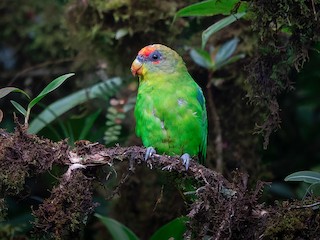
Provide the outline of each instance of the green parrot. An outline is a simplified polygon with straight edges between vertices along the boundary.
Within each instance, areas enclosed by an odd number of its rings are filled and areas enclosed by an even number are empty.
[[[139,85],[137,98],[134,113],[136,121],[136,133],[138,137],[141,137],[143,144],[147,149],[145,160],[157,152],[166,154],[172,156],[177,155],[181,156],[183,163],[187,170],[189,166],[190,157],[198,155],[199,160],[202,164],[206,158],[207,138],[207,115],[203,93],[201,89],[189,74],[182,58],[173,50],[166,46],[159,44],[154,44],[142,48],[133,62],[131,67],[131,71],[134,76],[139,75]]]

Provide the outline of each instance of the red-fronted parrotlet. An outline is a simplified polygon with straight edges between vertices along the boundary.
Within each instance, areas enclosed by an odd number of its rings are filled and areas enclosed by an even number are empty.
[[[203,92],[188,72],[183,59],[173,50],[166,46],[159,44],[154,44],[142,48],[133,62],[131,67],[131,71],[134,76],[139,75],[139,85],[137,98],[134,113],[136,121],[136,135],[141,138],[144,146],[147,147],[146,160],[157,151],[171,156],[176,155],[180,155],[184,165],[188,170],[190,157],[197,156],[202,164],[205,161],[207,144],[207,116]]]

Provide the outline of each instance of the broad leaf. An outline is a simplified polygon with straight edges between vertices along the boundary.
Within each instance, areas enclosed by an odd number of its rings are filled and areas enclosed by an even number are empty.
[[[101,109],[99,109],[99,110],[90,115],[85,118],[85,122],[80,134],[79,137],[80,140],[85,139],[87,135],[92,128],[93,125],[97,118],[100,114],[101,113]]]
[[[51,92],[60,86],[65,80],[74,75],[74,73],[70,73],[61,76],[55,79],[51,82],[41,91],[37,97],[36,97],[29,103],[28,108],[30,109],[36,104],[44,97],[49,93]]]
[[[20,89],[15,87],[4,87],[6,88],[1,88],[0,91],[0,98],[2,98],[9,94],[9,93],[14,92],[19,92],[23,94],[29,98],[30,99],[29,95],[27,93]]]
[[[60,116],[74,107],[83,103],[91,99],[98,98],[96,97],[103,96],[107,99],[116,89],[118,89],[123,80],[117,77],[116,78],[112,78],[96,84],[94,86],[78,91],[58,100],[50,105],[42,112],[30,123],[28,131],[29,133],[36,134],[42,129]]]
[[[212,25],[204,31],[203,30],[202,37],[202,48],[204,48],[208,40],[211,35],[226,27],[237,20],[244,16],[247,13],[244,12],[240,13],[234,14],[224,18],[217,22]]]
[[[191,49],[190,54],[190,55],[194,62],[200,66],[205,68],[207,69],[211,69],[213,67],[214,63],[212,63],[210,56],[210,54],[204,50],[200,49]]]
[[[236,4],[238,4],[240,0],[209,0],[190,5],[178,11],[175,17],[175,18],[179,17],[194,16],[211,16],[219,14],[227,15],[232,14],[233,10],[237,10],[238,13],[239,12],[243,12],[246,10],[247,6],[246,2],[242,2],[239,4],[241,4],[238,9],[236,9]]]
[[[189,219],[186,217],[180,217],[171,221],[160,228],[151,236],[150,240],[161,240],[166,239],[183,240],[183,234],[185,233],[186,229],[186,221]]]
[[[27,111],[18,103],[12,100],[9,101],[13,104],[13,105],[22,115],[26,116],[27,115]]]
[[[320,183],[320,174],[319,172],[309,171],[298,171],[300,172],[296,172],[289,175],[283,180],[288,181],[301,181],[312,184],[319,183]]]
[[[96,217],[100,219],[100,220],[109,231],[113,239],[114,240],[139,240],[139,238],[128,228],[119,222],[115,220],[108,217],[103,216],[99,214],[95,214]]]
[[[130,31],[126,28],[122,28],[118,30],[117,31],[115,34],[115,39],[118,40],[123,37],[127,35],[129,32]]]
[[[283,182],[274,182],[267,186],[266,187],[266,191],[271,193],[273,195],[279,196],[282,198],[290,199],[295,197],[295,194],[289,186]]]
[[[237,47],[239,40],[238,38],[234,38],[226,42],[222,45],[220,47],[215,57],[215,63],[218,65],[222,63],[228,59],[235,51]]]
[[[244,58],[245,56],[245,54],[240,54],[233,56],[228,59],[225,61],[221,63],[216,65],[216,69],[219,69],[226,65],[233,63],[239,60]]]

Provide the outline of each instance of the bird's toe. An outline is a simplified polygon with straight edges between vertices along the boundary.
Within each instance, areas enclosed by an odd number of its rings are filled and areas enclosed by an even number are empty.
[[[190,163],[190,155],[188,153],[184,153],[180,158],[181,158],[183,164],[186,168],[186,170],[188,170]]]
[[[147,161],[151,156],[152,158],[152,155],[156,153],[156,150],[152,147],[148,147],[146,151],[146,152],[144,160]]]

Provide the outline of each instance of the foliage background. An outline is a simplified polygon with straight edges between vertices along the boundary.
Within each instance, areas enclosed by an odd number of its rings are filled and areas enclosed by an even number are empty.
[[[122,79],[120,85],[103,88],[97,98],[89,99],[61,116],[38,134],[56,141],[67,138],[71,145],[77,140],[86,139],[94,142],[98,141],[112,146],[116,143],[129,146],[142,143],[135,137],[132,111],[137,88],[137,80],[130,75],[130,65],[139,49],[146,45],[157,42],[170,46],[184,58],[191,74],[205,92],[209,116],[209,140],[207,166],[215,169],[217,160],[215,118],[213,112],[218,114],[222,139],[223,173],[231,178],[232,171],[238,168],[249,173],[252,185],[259,179],[274,183],[266,191],[265,200],[296,198],[304,197],[305,189],[299,185],[288,185],[283,182],[284,177],[297,170],[320,170],[320,94],[319,45],[317,36],[310,37],[310,33],[302,30],[313,27],[308,18],[314,14],[301,7],[306,1],[279,1],[276,13],[264,10],[273,8],[263,1],[252,1],[251,15],[234,23],[211,37],[206,47],[218,46],[235,37],[240,39],[235,54],[245,54],[244,58],[217,70],[208,70],[195,64],[189,50],[201,48],[201,32],[222,17],[220,16],[178,18],[173,22],[174,17],[178,10],[197,1],[135,1],[125,0],[33,1],[1,1],[0,6],[0,87],[11,86],[19,87],[34,97],[54,78],[67,72],[75,72],[77,76],[69,80],[56,91],[42,101],[39,107],[34,109],[32,117],[36,117],[46,106],[75,92],[89,87],[116,76]],[[130,228],[142,239],[146,239],[166,222],[185,213],[184,199],[176,190],[176,176],[153,175],[140,168],[121,191],[120,196],[107,203],[108,191],[103,187],[104,181],[101,176],[101,186],[96,186],[95,200],[101,204],[95,211],[101,214],[113,217]],[[8,216],[0,230],[0,236],[17,236],[28,237],[33,219],[29,205],[36,206],[50,195],[49,191],[56,182],[55,177],[62,173],[65,169],[54,169],[39,179],[29,179],[23,192],[15,197],[7,198]],[[15,110],[8,100],[12,99],[26,105],[28,100],[15,92],[10,98],[1,99],[0,106],[4,114],[0,127],[13,131],[14,126],[12,114]],[[93,216],[81,236],[86,239],[93,234],[95,239],[103,239],[106,229]],[[285,26],[284,20],[279,18],[285,9],[292,28],[290,32],[301,35],[288,37],[285,31],[275,31],[274,19]],[[274,77],[256,77],[261,71],[257,62]],[[269,103],[276,103],[281,110],[272,117]],[[270,134],[268,149],[263,149],[265,136]],[[301,9],[309,14],[304,19],[298,13]],[[84,125],[92,126],[89,131],[82,132]],[[286,50],[284,55],[279,48],[281,43]],[[215,103],[214,112],[209,102]],[[121,178],[121,167],[116,178]],[[306,64],[296,65],[308,59]],[[156,204],[161,195],[161,203]],[[270,58],[270,53],[277,57]],[[299,3],[300,10],[296,8]]]

